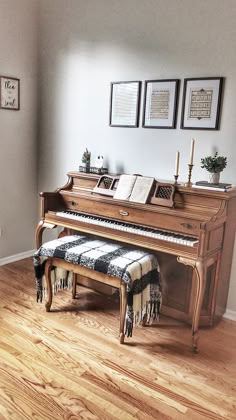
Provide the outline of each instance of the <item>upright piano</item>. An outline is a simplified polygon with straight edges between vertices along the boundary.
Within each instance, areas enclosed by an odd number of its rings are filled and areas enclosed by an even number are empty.
[[[47,228],[62,226],[69,235],[78,231],[86,234],[130,244],[147,249],[157,254],[160,267],[163,289],[163,297],[162,314],[192,324],[193,334],[197,340],[198,325],[212,326],[222,317],[226,308],[236,227],[236,188],[225,192],[187,187],[178,184],[174,186],[173,202],[171,206],[159,205],[151,194],[146,204],[143,204],[115,199],[109,191],[103,194],[104,189],[99,190],[100,175],[78,172],[69,172],[67,184],[53,192],[41,192],[41,216],[36,231],[36,244],[38,248],[41,244],[43,231]]]

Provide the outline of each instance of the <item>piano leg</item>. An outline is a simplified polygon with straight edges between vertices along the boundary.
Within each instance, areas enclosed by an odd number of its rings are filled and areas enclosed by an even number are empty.
[[[185,265],[189,265],[193,267],[195,273],[196,285],[196,296],[194,304],[193,316],[192,321],[192,348],[194,353],[198,353],[198,346],[199,336],[198,332],[199,326],[199,322],[202,305],[203,298],[205,290],[206,280],[204,265],[202,261],[195,261],[182,257],[178,257],[177,260]]]
[[[35,234],[36,248],[38,249],[42,244],[42,236],[44,229],[45,231],[44,222],[42,221],[40,221],[37,226]]]
[[[35,236],[36,246],[37,250],[42,244],[42,237],[43,233],[46,228],[52,229],[56,227],[56,225],[48,223],[43,222],[45,221],[40,221],[37,226],[36,229]]]
[[[125,335],[124,333],[125,323],[126,311],[127,303],[126,284],[122,281],[120,285],[120,336],[120,344],[124,344],[124,339]]]
[[[48,258],[45,265],[45,274],[47,285],[47,301],[45,305],[46,311],[47,312],[49,312],[51,307],[52,301],[52,292],[51,275],[52,262],[51,258]]]
[[[76,298],[76,294],[77,278],[77,274],[73,272],[72,275],[72,299],[75,299]]]

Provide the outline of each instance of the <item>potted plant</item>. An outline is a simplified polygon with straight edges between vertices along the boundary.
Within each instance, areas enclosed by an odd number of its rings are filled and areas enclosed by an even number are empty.
[[[210,173],[209,180],[210,183],[219,183],[220,174],[227,165],[227,157],[221,156],[218,155],[217,151],[214,156],[208,156],[204,158],[201,158],[201,168],[204,168]]]
[[[90,172],[90,166],[91,152],[89,152],[87,148],[86,149],[83,154],[82,157],[82,163],[84,163],[86,170],[86,172]]]

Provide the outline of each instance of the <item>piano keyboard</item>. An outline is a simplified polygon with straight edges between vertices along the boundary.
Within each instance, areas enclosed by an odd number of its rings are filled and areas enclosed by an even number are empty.
[[[197,242],[198,244],[198,239],[188,236],[179,234],[175,234],[172,232],[164,231],[156,229],[150,227],[138,226],[130,223],[107,219],[100,217],[83,213],[78,213],[71,211],[62,211],[56,213],[56,216],[73,220],[79,221],[90,224],[104,227],[117,230],[131,233],[157,239],[180,244],[193,247]]]

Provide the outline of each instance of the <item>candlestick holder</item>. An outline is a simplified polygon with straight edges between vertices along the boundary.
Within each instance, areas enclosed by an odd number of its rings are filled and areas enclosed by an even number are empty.
[[[191,178],[192,174],[192,170],[194,165],[192,164],[188,164],[189,170],[188,178],[188,182],[184,184],[186,185],[184,186],[191,188],[192,186]]]
[[[174,175],[175,182],[174,183],[176,186],[178,183],[178,181],[177,183],[179,175]]]

